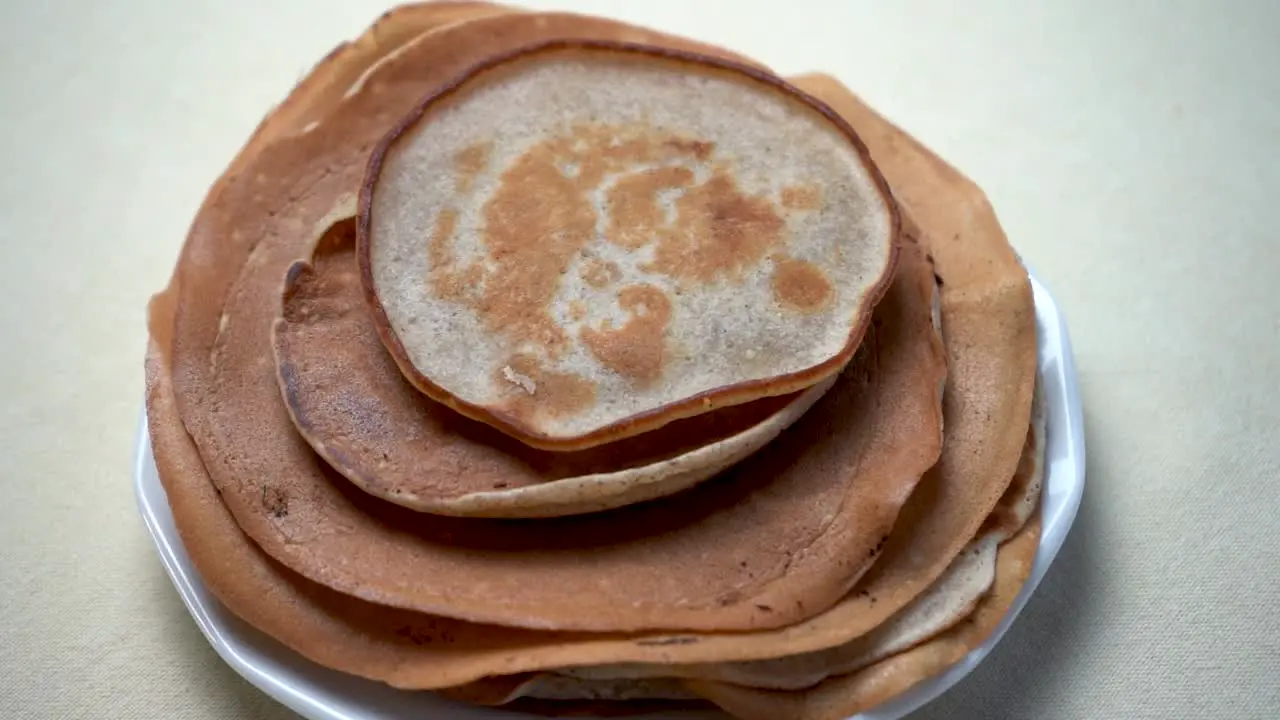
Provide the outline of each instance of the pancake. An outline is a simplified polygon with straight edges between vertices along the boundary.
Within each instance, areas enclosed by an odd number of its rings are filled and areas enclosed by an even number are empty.
[[[983,527],[1014,479],[1030,422],[1036,358],[1033,304],[1024,309],[1018,279],[1028,282],[981,192],[953,168],[919,163],[920,152],[938,160],[915,140],[879,116],[868,112],[857,116],[864,134],[886,147],[903,148],[877,160],[889,175],[912,187],[913,198],[924,198],[932,234],[917,225],[914,206],[901,202],[904,237],[926,248],[944,248],[954,280],[942,280],[942,323],[949,359],[945,404],[946,432],[942,460],[925,474],[901,512],[881,556],[851,594],[829,610],[796,625],[766,632],[703,635],[697,642],[671,648],[659,663],[695,663],[776,658],[835,647],[873,631],[931,586]],[[1023,417],[1011,462],[1004,461],[1008,436],[999,429]],[[976,257],[966,260],[959,249],[946,249],[937,237],[959,237]],[[927,185],[906,173],[904,166],[926,172]],[[948,210],[948,201],[958,206],[974,206],[971,213]],[[1007,474],[994,475],[982,463],[1007,468]],[[1025,394],[1020,378],[1024,366],[1031,372]]]
[[[205,586],[235,615],[313,661],[338,670],[405,688],[428,689],[455,686],[493,675],[568,666],[620,662],[664,662],[685,656],[693,661],[729,658],[737,647],[767,655],[775,631],[756,637],[652,634],[631,635],[543,632],[465,622],[380,606],[334,590],[301,577],[267,555],[240,530],[210,478],[196,448],[180,421],[170,376],[169,341],[175,291],[156,296],[151,305],[151,339],[147,360],[148,420],[158,471],[183,542]],[[915,252],[905,251],[901,272],[927,268]],[[877,315],[893,310],[896,295],[892,288]],[[917,301],[918,315],[927,316],[928,300]],[[711,655],[699,648],[706,643]]]
[[[366,308],[355,257],[354,203],[340,203],[334,224],[326,222],[310,261],[297,261],[287,273],[281,315],[274,327],[275,356],[283,397],[297,428],[319,455],[362,490],[405,507],[444,515],[490,517],[547,517],[601,511],[674,493],[708,478],[759,450],[812,406],[836,379],[831,377],[800,393],[763,399],[680,420],[643,435],[581,451],[551,452],[536,450],[427,398],[406,382],[383,347]]]
[[[451,26],[383,64],[317,128],[266,147],[197,216],[181,259],[174,333],[173,380],[180,412],[211,477],[241,528],[269,555],[309,579],[370,602],[467,620],[512,626],[601,631],[762,629],[793,624],[832,607],[870,565],[910,490],[936,458],[939,441],[938,387],[946,368],[933,336],[918,329],[915,307],[932,293],[932,281],[915,288],[901,320],[889,323],[863,341],[864,360],[775,443],[712,483],[703,483],[675,498],[611,512],[533,524],[424,516],[370,497],[333,472],[298,435],[278,393],[270,340],[281,280],[291,262],[305,257],[315,222],[358,185],[367,146],[404,112],[405,97],[422,98],[481,59],[544,39],[579,36],[702,47],[616,23],[567,15],[503,15]]]
[[[555,718],[578,717],[595,719],[609,717],[634,717],[649,720],[660,718],[667,720],[721,720],[727,716],[712,703],[701,699],[673,700],[637,700],[621,701],[599,700],[546,700],[524,697],[503,706],[502,711]]]
[[[474,704],[491,706],[506,705],[521,698],[577,699],[585,697],[630,700],[653,699],[681,699],[688,693],[709,699],[743,720],[785,718],[842,719],[874,707],[952,665],[983,641],[1003,618],[1028,577],[1039,542],[1041,525],[1038,515],[1019,527],[1002,526],[977,541],[986,545],[980,554],[991,561],[983,592],[970,604],[969,611],[923,645],[879,648],[854,670],[840,670],[840,664],[848,664],[852,655],[821,672],[813,687],[791,692],[703,678],[602,676],[587,673],[545,672],[486,678],[464,686],[440,691],[443,696]],[[1038,506],[1038,490],[1010,500],[1008,509]],[[768,663],[775,670],[793,675],[797,668],[784,666],[792,657]],[[742,678],[775,684],[762,666],[759,673],[744,674]],[[1036,452],[1026,453],[1027,463],[1036,463]],[[1013,538],[1001,545],[1001,535]],[[680,666],[670,666],[673,672],[680,673]]]
[[[583,679],[552,673],[536,673],[511,678],[510,686],[500,682],[485,686],[486,693],[478,692],[460,695],[447,691],[439,692],[443,696],[479,705],[496,706],[505,705],[519,698],[529,698],[545,700],[594,700],[617,701],[656,700],[694,700],[700,697],[686,689],[681,681],[669,678],[625,679]]]
[[[684,685],[695,693],[710,700],[741,720],[775,720],[781,718],[800,720],[843,720],[875,707],[951,667],[987,639],[1004,618],[1029,577],[1040,539],[1041,521],[1038,512],[1026,526],[999,549],[993,590],[980,601],[972,615],[936,637],[903,653],[890,657],[854,673],[829,679],[810,689],[791,692],[766,690],[704,680],[687,680]]]
[[[774,76],[722,60],[653,47],[595,42],[556,41],[486,60],[427,98],[379,144],[371,159],[359,210],[360,259],[365,289],[385,345],[409,381],[433,399],[539,449],[576,450],[611,442],[719,407],[801,390],[839,372],[853,355],[874,307],[892,277],[899,220],[887,188],[853,131],[825,108]]]
[[[335,48],[292,88],[285,100],[266,115],[231,165],[230,171],[237,171],[259,151],[280,137],[306,131],[333,110],[353,84],[358,83],[364,72],[379,60],[429,30],[486,16],[515,12],[519,9],[493,3],[462,0],[436,0],[431,2],[403,4],[388,10],[355,40],[343,43]]]
[[[492,678],[467,699],[475,704],[502,705],[528,697],[616,697],[631,700],[681,698],[684,692],[708,699],[740,720],[843,720],[867,711],[903,693],[923,681],[948,669],[986,640],[1004,618],[1030,574],[1040,537],[1041,521],[1038,514],[998,550],[990,593],[979,599],[971,615],[923,644],[877,661],[857,671],[828,679],[811,688],[797,691],[770,690],[709,680],[641,679],[592,679],[564,677],[551,673],[528,674],[509,678]]]
[[[640,715],[662,717],[718,718],[724,716],[711,704],[686,689],[680,681],[668,679],[618,681],[582,680],[549,673],[529,673],[516,676],[502,676],[483,679],[459,688],[446,688],[436,694],[458,702],[494,707],[499,706],[508,711],[553,717],[619,717]]]
[[[994,583],[998,548],[1026,524],[1040,500],[1044,468],[1045,410],[1038,397],[1017,472],[1009,487],[977,535],[953,561],[944,573],[925,591],[902,610],[871,631],[844,644],[822,650],[772,659],[734,663],[621,665],[563,669],[559,673],[590,681],[620,681],[629,679],[696,678],[766,689],[795,690],[814,686],[829,677],[852,673],[933,637],[969,616]]]
[[[297,83],[282,102],[267,113],[220,177],[212,185],[198,214],[206,213],[212,200],[220,195],[230,180],[240,174],[248,163],[260,152],[279,138],[308,131],[317,126],[317,120],[329,114],[344,99],[354,85],[362,84],[364,74],[432,30],[486,16],[518,12],[513,8],[492,3],[463,0],[437,0],[431,2],[403,4],[388,10],[358,37],[334,48]],[[175,275],[181,272],[180,262],[175,269]]]

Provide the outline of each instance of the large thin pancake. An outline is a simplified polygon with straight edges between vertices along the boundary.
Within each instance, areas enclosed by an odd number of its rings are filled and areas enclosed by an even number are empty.
[[[633,699],[679,697],[682,690],[710,700],[740,720],[842,720],[874,708],[952,666],[988,638],[1007,613],[1028,578],[1039,543],[1042,522],[1038,514],[998,549],[990,593],[978,600],[971,614],[939,635],[908,650],[883,658],[852,673],[829,678],[811,688],[797,691],[771,690],[708,680],[686,679],[678,687],[674,680],[566,678],[550,672],[488,679],[466,690],[446,692],[476,704],[501,705],[523,698],[544,695],[567,697],[600,696]]]
[[[283,101],[265,115],[249,138],[218,179],[212,185],[198,214],[204,214],[215,197],[219,197],[230,180],[242,172],[247,164],[264,148],[280,138],[314,129],[319,119],[328,115],[346,97],[352,86],[362,84],[363,76],[382,61],[431,31],[481,17],[518,12],[512,8],[492,3],[463,0],[436,0],[431,2],[403,4],[388,10],[357,38],[337,46],[300,79]],[[180,263],[174,274],[181,272]],[[216,244],[206,250],[215,250]]]
[[[903,651],[946,630],[970,615],[994,582],[998,547],[1026,524],[1039,502],[1044,470],[1045,410],[1038,397],[1018,468],[1008,488],[978,534],[952,562],[945,572],[923,593],[888,620],[871,631],[844,644],[822,650],[766,660],[699,664],[636,664],[564,669],[560,673],[587,680],[614,680],[664,678],[696,678],[766,689],[793,690],[811,687],[829,677],[852,673],[880,660]]]
[[[663,628],[719,630],[779,627],[808,617],[833,605],[871,563],[902,502],[938,450],[938,386],[945,369],[930,335],[897,321],[867,335],[866,360],[781,438],[716,483],[704,483],[674,500],[580,518],[530,524],[423,516],[369,497],[339,477],[300,439],[279,396],[269,342],[281,280],[292,261],[304,257],[314,223],[357,184],[366,146],[401,112],[405,96],[422,97],[476,61],[501,50],[555,36],[602,36],[689,45],[616,23],[564,15],[510,15],[476,20],[446,29],[434,42],[420,42],[381,67],[318,128],[267,147],[198,216],[183,254],[175,329],[174,381],[181,413],[212,478],[241,527],[269,554],[310,579],[372,602],[499,624],[596,630]]]
[[[449,515],[485,517],[549,517],[604,510],[672,494],[708,478],[759,450],[808,410],[834,382],[833,377],[799,393],[759,400],[680,420],[643,435],[581,451],[555,452],[536,450],[427,398],[407,383],[383,347],[366,308],[355,257],[354,204],[344,203],[334,211],[340,219],[323,229],[310,261],[295,262],[287,274],[280,317],[274,327],[275,353],[282,394],[299,431],[328,463],[366,492],[413,509]]]
[[[173,301],[172,292],[157,296],[151,307],[152,338],[147,360],[148,420],[158,470],[183,543],[206,586],[237,616],[312,660],[332,668],[406,688],[425,689],[458,686],[486,676],[568,666],[620,662],[708,661],[768,656],[778,632],[712,636],[651,634],[619,635],[544,632],[476,624],[375,605],[300,577],[267,555],[240,530],[209,477],[197,449],[181,424],[169,372],[169,337]],[[932,367],[941,356],[940,341],[928,331],[929,294],[910,288],[917,283],[929,284],[928,267],[908,248],[900,271],[906,279],[896,282],[877,313],[887,327],[900,326],[908,320],[895,312],[899,295],[915,307],[915,332],[904,333],[924,345],[923,353]],[[942,375],[935,371],[929,378],[936,383]],[[876,477],[867,474],[865,482],[876,483]]]
[[[387,11],[356,39],[337,46],[309,71],[291,90],[285,100],[266,115],[230,166],[229,172],[238,171],[259,151],[280,137],[310,130],[339,103],[352,85],[358,83],[365,72],[380,60],[427,31],[455,23],[520,10],[495,3],[464,0],[435,0],[430,2],[404,4]]]
[[[601,700],[545,700],[527,697],[518,699],[501,709],[505,711],[545,717],[560,718],[578,717],[596,720],[603,718],[623,717],[648,719],[659,718],[666,720],[719,720],[726,715],[708,701],[701,699],[679,700],[635,700],[623,701]]]
[[[682,691],[706,698],[741,720],[843,720],[880,705],[925,680],[946,670],[987,639],[1003,619],[1029,576],[1040,538],[1041,522],[1038,514],[998,550],[990,593],[979,599],[971,615],[932,639],[906,651],[881,659],[855,672],[827,679],[814,687],[799,691],[771,690],[707,680],[662,681],[655,679],[598,679],[572,678],[545,673],[485,679],[462,690],[449,690],[445,694],[480,705],[503,705],[524,698],[545,695],[565,697],[624,697],[630,699],[681,697]]]
[[[743,720],[775,720],[780,717],[798,720],[842,720],[875,707],[959,662],[966,654],[986,640],[1005,616],[1029,576],[1040,538],[1041,520],[1038,513],[1014,538],[1001,546],[997,559],[996,576],[992,591],[979,602],[973,613],[962,622],[927,642],[851,674],[829,679],[810,689],[792,692],[764,690],[711,681],[685,680],[686,687]]]
[[[675,649],[659,662],[714,662],[717,653],[721,660],[777,657],[833,647],[874,630],[932,584],[991,517],[997,498],[1017,491],[1014,469],[1026,435],[1002,432],[1007,425],[1031,414],[1035,361],[1034,311],[1025,274],[980,190],[915,140],[866,107],[829,77],[811,76],[796,83],[827,99],[853,121],[865,137],[874,139],[873,154],[893,183],[901,183],[910,202],[903,202],[904,228],[914,238],[916,213],[930,230],[919,234],[924,245],[948,260],[945,282],[943,318],[950,363],[946,401],[947,434],[942,461],[924,477],[901,514],[883,554],[852,595],[828,611],[794,627],[746,635],[711,635]],[[993,474],[985,465],[1009,468],[1009,475]]]
[[[1025,582],[1039,542],[1040,520],[1030,518],[1039,501],[1040,474],[1043,428],[1032,425],[1021,465],[1028,469],[1019,487],[1008,492],[982,535],[964,555],[973,555],[975,562],[960,556],[947,573],[978,571],[981,588],[966,604],[962,615],[914,640],[906,637],[923,629],[904,627],[899,615],[865,639],[879,638],[874,646],[858,642],[831,652],[739,665],[733,680],[688,673],[689,667],[667,666],[667,675],[614,675],[607,669],[581,669],[491,677],[439,692],[446,697],[478,705],[499,706],[527,697],[643,699],[680,698],[684,691],[715,700],[726,709],[745,718],[844,718],[880,704],[948,666],[982,642],[1005,613]],[[951,582],[946,577],[910,607],[934,615],[919,602]],[[806,676],[812,680],[799,693],[776,685],[802,681]]]
[[[430,397],[538,448],[568,450],[596,446],[720,407],[802,389],[837,373],[853,355],[875,305],[893,274],[898,217],[887,188],[853,131],[835,115],[775,76],[724,61],[651,47],[585,42],[556,42],[490,59],[424,102],[375,149],[360,202],[360,259],[368,297],[386,347],[412,383]]]
[[[560,711],[566,701],[594,700],[611,703],[631,703],[639,701],[700,701],[700,696],[687,689],[681,680],[673,678],[635,678],[629,679],[581,678],[547,672],[485,678],[461,687],[441,689],[437,694],[455,701],[476,705],[516,710],[518,705],[530,701],[547,701],[546,706]]]
[[[948,378],[944,400],[946,435],[940,462],[925,475],[901,514],[881,559],[859,585],[867,594],[860,605],[850,601],[811,621],[808,633],[858,636],[879,625],[936,580],[991,513],[1014,475],[1030,420],[1036,372],[1036,327],[1029,279],[980,188],[909,135],[872,110],[836,80],[821,74],[793,78],[795,83],[839,111],[867,143],[878,166],[888,179],[903,214],[904,232],[919,239],[934,260],[941,289],[941,310],[948,360]],[[780,641],[781,655],[801,652]]]

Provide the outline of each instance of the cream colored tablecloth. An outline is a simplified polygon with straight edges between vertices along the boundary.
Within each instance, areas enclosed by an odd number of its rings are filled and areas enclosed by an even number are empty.
[[[1076,527],[1040,590],[988,662],[919,718],[1280,719],[1280,305],[1275,298],[1280,256],[1280,2],[1109,2],[712,2],[639,0],[632,2],[545,2],[538,5],[602,12],[738,48],[785,72],[830,70],[984,186],[1014,242],[1060,300],[1073,332],[1085,402],[1089,450],[1088,487]],[[130,488],[130,457],[141,396],[144,302],[165,280],[202,193],[266,111],[317,58],[386,8],[376,0],[10,2],[0,3],[0,242],[0,384],[0,718],[166,719],[284,718],[290,715],[231,672],[205,644],[167,580],[138,518]]]

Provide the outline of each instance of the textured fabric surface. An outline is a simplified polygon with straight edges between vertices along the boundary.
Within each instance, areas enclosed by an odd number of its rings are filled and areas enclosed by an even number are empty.
[[[1083,390],[1089,448],[1088,485],[1076,527],[1035,598],[987,663],[917,718],[1280,718],[1280,413],[1280,312],[1273,285],[1280,274],[1280,239],[1271,220],[1280,192],[1280,44],[1280,4],[1260,2],[941,2],[680,2],[538,2],[539,7],[595,10],[733,47],[788,73],[821,70],[833,73],[984,186],[1015,245],[1056,294],[1071,325]],[[205,643],[168,583],[135,510],[130,484],[130,455],[141,396],[145,298],[163,285],[201,196],[273,102],[338,40],[354,35],[387,6],[370,0],[195,3],[62,1],[0,3],[0,160],[0,289],[0,681],[0,716],[7,718],[274,719],[292,716],[230,671]]]

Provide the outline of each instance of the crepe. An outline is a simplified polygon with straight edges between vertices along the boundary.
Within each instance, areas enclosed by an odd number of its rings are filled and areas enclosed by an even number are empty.
[[[685,680],[685,687],[697,694],[712,701],[741,720],[775,720],[783,717],[796,720],[842,720],[875,707],[952,666],[986,640],[1004,618],[1029,576],[1040,538],[1041,519],[1038,513],[1022,530],[1000,548],[992,592],[980,601],[972,614],[962,622],[927,642],[854,673],[829,679],[810,689],[794,692],[764,690],[711,681]]]
[[[955,296],[943,321],[947,346],[965,375],[948,374],[947,392],[963,391],[970,397],[964,404],[947,402],[947,431],[944,453],[950,452],[950,463],[941,463],[926,473],[901,512],[880,558],[849,596],[829,610],[796,625],[765,632],[700,635],[697,641],[673,646],[657,663],[695,663],[776,658],[839,646],[875,630],[934,583],[999,507],[987,498],[1018,490],[1013,478],[1027,475],[1015,472],[1026,436],[1025,424],[1009,474],[992,476],[979,463],[986,459],[1001,466],[1005,437],[995,435],[1008,415],[1031,414],[1035,359],[1034,330],[1028,347],[1026,328],[1019,328],[1020,303],[996,303],[1007,290],[996,290],[988,306],[990,327],[984,329],[979,307]],[[934,222],[935,232],[963,234],[975,253],[987,254],[997,280],[1003,273],[1026,274],[1020,267],[1000,268],[1008,246],[1000,232],[993,219],[972,218],[973,228],[954,223]],[[919,190],[944,210],[948,198],[959,205],[971,201],[972,184],[948,167],[946,173],[933,172],[930,188]],[[891,142],[919,150],[918,143],[877,116],[870,116],[863,130],[879,138],[889,133]],[[918,238],[923,247],[940,246],[917,226],[909,205],[903,207],[906,242]],[[1024,362],[1032,366],[1032,384],[1024,401],[1017,376]],[[890,156],[890,167],[896,169],[913,158],[905,151],[900,157]],[[957,436],[981,443],[977,448],[957,448]],[[1005,386],[998,372],[1010,370],[1016,380]],[[952,259],[959,272],[965,269],[959,258]],[[971,281],[972,288],[983,288],[982,281]],[[981,395],[977,389],[985,387],[992,397]]]
[[[481,705],[506,705],[520,698],[682,699],[687,691],[715,700],[742,717],[844,717],[861,712],[931,676],[983,641],[1026,580],[1038,543],[1040,524],[1036,515],[1043,480],[1044,411],[1038,404],[1019,468],[1019,473],[979,535],[953,563],[935,585],[895,617],[862,638],[830,650],[764,661],[713,665],[640,665],[561,669],[556,671],[491,677],[440,692],[443,696]],[[966,624],[981,624],[978,631],[965,631]]]
[[[537,448],[572,451],[619,440],[717,408],[804,389],[839,372],[853,355],[874,307],[892,278],[899,218],[886,186],[855,135],[837,116],[774,76],[721,60],[661,48],[603,42],[558,41],[490,58],[426,99],[377,146],[360,200],[360,259],[365,288],[383,342],[407,378],[426,395]]]
[[[941,531],[914,537],[906,520],[923,527],[960,527],[969,522],[994,487],[997,496],[1008,481],[981,477],[979,469],[985,459],[1001,465],[999,432],[1018,411],[1020,357],[1027,338],[1018,321],[1018,270],[991,210],[974,186],[880,117],[866,111],[864,132],[879,132],[872,148],[897,166],[898,177],[939,239],[960,236],[975,256],[966,260],[958,249],[937,267],[952,297],[946,325],[960,317],[960,340],[947,338],[952,354],[970,352],[963,381],[950,383],[968,392],[962,403],[948,403],[948,445],[956,417],[967,423],[971,455],[948,449],[951,460],[920,482],[911,509],[894,526],[893,536],[905,539],[884,552],[862,583],[879,580],[889,602],[867,606],[865,595],[848,596],[832,609],[791,627],[745,633],[619,635],[542,632],[479,625],[377,606],[306,580],[269,557],[243,534],[221,500],[178,414],[168,372],[169,333],[174,328],[165,308],[175,298],[159,295],[154,307],[153,346],[148,363],[149,417],[158,465],[183,539],[208,586],[236,613],[318,662],[403,687],[437,687],[499,673],[611,662],[712,662],[815,650],[845,641],[876,608],[908,601],[931,582],[925,578],[955,557]],[[892,695],[933,671],[938,658],[955,651],[955,645],[924,644],[935,650],[905,665],[888,663],[888,682],[869,682],[845,689],[847,701],[867,702]],[[178,275],[217,273],[219,242],[230,243],[252,263],[260,263],[257,238],[231,233],[188,246]],[[430,39],[416,38],[366,69],[344,94],[379,93],[419,71],[395,63]],[[746,696],[729,686],[726,702],[744,702],[785,716],[797,707],[795,697]],[[230,183],[223,177],[202,212],[213,212]],[[287,508],[265,487],[261,499],[271,514]],[[1008,395],[985,402],[978,396],[984,373],[992,393]],[[984,302],[991,313],[985,334],[974,307]],[[307,233],[305,221],[286,217],[282,227]],[[243,290],[234,268],[222,292]],[[984,432],[973,419],[984,415],[997,418]],[[308,177],[289,193],[305,197]],[[1001,386],[1001,373],[1012,369],[1012,384]],[[325,130],[309,121],[303,134]],[[937,238],[922,240],[939,255]],[[230,487],[235,475],[223,474],[221,486]],[[995,451],[983,447],[995,438]],[[1024,308],[1030,308],[1028,284]],[[323,491],[316,500],[331,500]]]
[[[407,383],[384,350],[364,304],[355,257],[353,204],[340,202],[335,223],[326,222],[311,260],[296,262],[287,273],[281,316],[274,325],[275,356],[282,394],[297,429],[330,465],[366,492],[415,510],[458,516],[493,517],[547,517],[601,511],[678,492],[734,464],[767,444],[811,407],[834,382],[832,377],[802,392],[755,401],[680,420],[655,431],[583,451],[558,453],[532,449],[423,396]]]
[[[240,531],[211,482],[196,449],[179,420],[169,373],[169,342],[174,292],[156,296],[151,305],[152,338],[148,355],[148,422],[158,469],[180,535],[201,578],[215,596],[237,616],[305,656],[328,667],[406,688],[437,688],[455,686],[487,676],[539,669],[613,662],[663,662],[683,654],[696,661],[727,659],[738,646],[766,655],[777,632],[761,636],[631,635],[540,632],[470,623],[378,606],[307,580],[274,561]],[[928,269],[916,253],[904,253],[903,270],[919,267],[928,283]],[[915,302],[917,315],[928,319],[928,294]],[[880,312],[892,310],[896,294],[891,290]],[[713,648],[709,659],[702,646]],[[804,635],[793,630],[787,636]]]
[[[874,378],[854,370],[779,440],[714,483],[704,483],[675,499],[587,517],[525,524],[424,517],[373,499],[342,480],[298,436],[278,394],[269,341],[281,277],[305,251],[315,222],[356,184],[367,141],[397,117],[404,97],[420,97],[478,59],[543,38],[573,35],[692,45],[607,21],[560,15],[506,15],[454,25],[383,63],[329,118],[310,132],[278,140],[228,183],[197,218],[182,256],[174,332],[173,380],[181,415],[222,498],[246,533],[273,558],[316,582],[371,602],[473,621],[525,627],[628,632],[646,629],[747,630],[791,625],[833,606],[875,559],[901,504],[939,451],[938,391],[945,368],[933,337],[900,323],[888,324],[863,343],[869,363],[885,369]]]
[[[902,610],[866,634],[845,643],[827,649],[772,659],[743,662],[688,664],[635,664],[561,669],[560,674],[591,681],[622,681],[630,679],[681,678],[712,680],[763,689],[796,690],[811,687],[832,676],[849,674],[925,641],[968,617],[995,581],[997,548],[1024,526],[1038,506],[1043,482],[1046,420],[1044,403],[1037,397],[1018,470],[1005,493],[977,535],[953,561],[944,573],[926,590]]]
[[[356,40],[343,43],[326,55],[290,92],[286,99],[266,115],[231,164],[228,174],[234,173],[259,152],[280,137],[312,129],[339,104],[351,87],[360,83],[363,74],[368,68],[427,31],[472,19],[522,11],[518,8],[493,3],[464,0],[437,0],[430,2],[402,4],[388,10]]]
[[[505,706],[524,698],[576,699],[591,698],[636,700],[657,699],[683,699],[690,696],[706,698],[741,720],[842,720],[871,709],[952,666],[986,640],[1006,614],[1028,578],[1040,538],[1041,522],[1038,514],[998,549],[990,592],[977,601],[971,614],[933,639],[903,652],[882,658],[851,673],[832,677],[810,688],[795,691],[771,690],[703,679],[647,678],[603,678],[573,677],[555,673],[534,673],[485,679],[461,689],[448,689],[440,694],[478,705]]]

